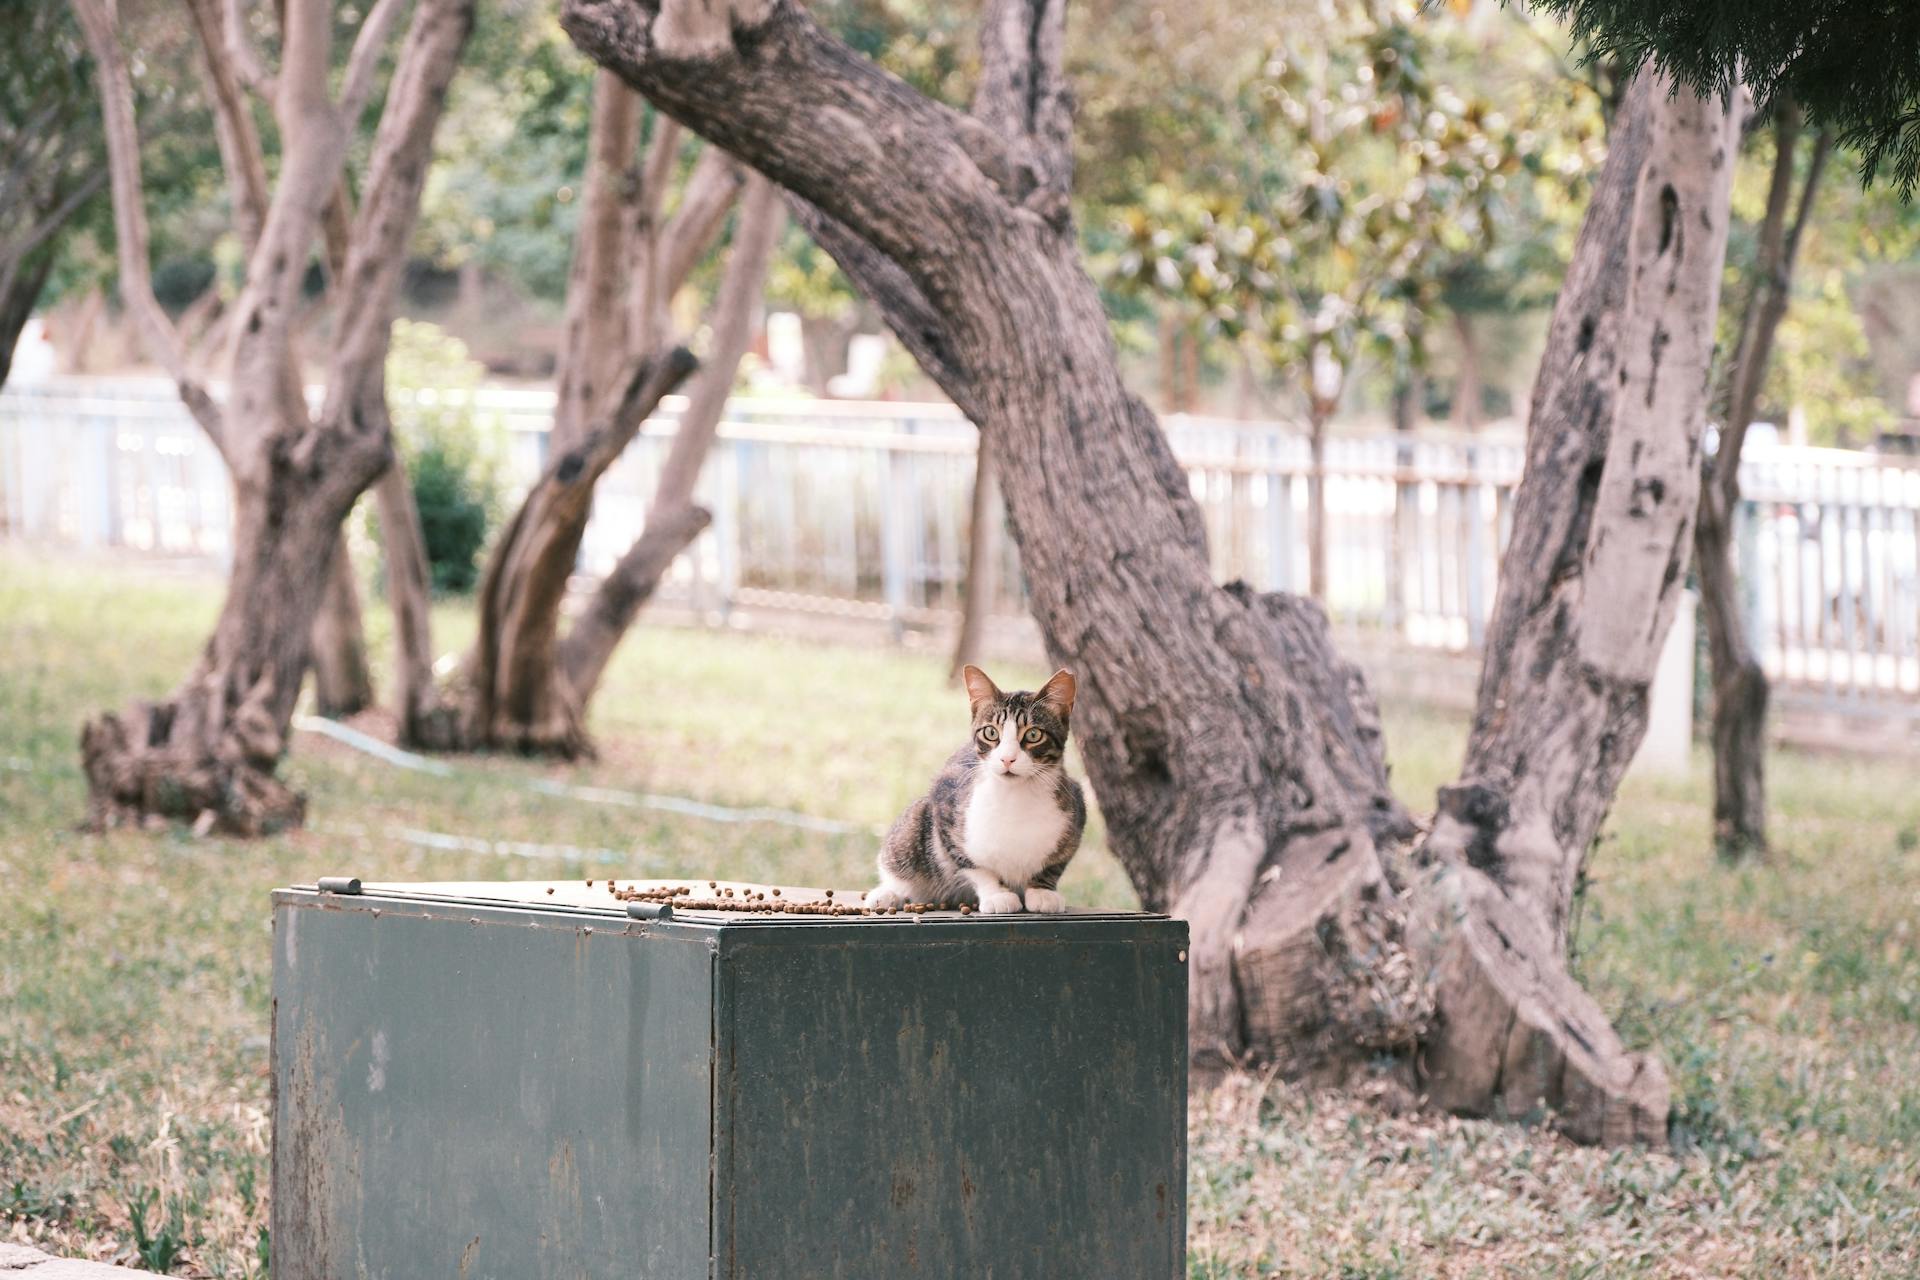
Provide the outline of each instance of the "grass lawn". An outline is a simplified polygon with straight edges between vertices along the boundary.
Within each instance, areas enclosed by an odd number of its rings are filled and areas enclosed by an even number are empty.
[[[579,767],[463,759],[449,778],[397,771],[330,741],[302,733],[286,769],[312,796],[310,829],[257,843],[195,838],[183,830],[84,835],[76,734],[84,714],[166,691],[186,670],[218,604],[218,582],[144,566],[35,558],[0,546],[0,1239],[197,1276],[264,1275],[270,888],[336,871],[383,879],[533,878],[612,868],[624,876],[700,873],[855,886],[869,875],[873,838],[566,800],[524,786],[543,777],[881,825],[918,789],[964,730],[964,702],[927,657],[641,627],[628,640],[595,707],[602,758]],[[1920,798],[1914,762],[1780,755],[1774,765],[1776,865],[1728,873],[1711,861],[1702,760],[1689,781],[1629,783],[1598,853],[1578,939],[1578,968],[1633,1043],[1657,1046],[1675,1079],[1676,1152],[1580,1150],[1538,1129],[1400,1113],[1390,1096],[1311,1095],[1248,1077],[1193,1102],[1190,1231],[1192,1276],[1920,1276]],[[1388,735],[1397,786],[1420,809],[1460,757],[1462,723],[1389,707]],[[1097,827],[1062,888],[1080,903],[1131,906],[1132,896]],[[457,648],[472,624],[465,607],[448,604],[437,617],[442,648]],[[373,609],[370,638],[384,650],[387,619]]]

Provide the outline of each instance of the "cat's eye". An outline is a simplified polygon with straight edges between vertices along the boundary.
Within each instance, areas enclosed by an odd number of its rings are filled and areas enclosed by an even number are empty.
[[[982,727],[979,731],[981,740],[989,744],[997,743],[999,739],[999,731],[996,727],[990,725]]]
[[[1029,728],[1021,739],[1024,746],[1031,747],[1037,746],[1045,741],[1046,736],[1044,732],[1036,728]]]

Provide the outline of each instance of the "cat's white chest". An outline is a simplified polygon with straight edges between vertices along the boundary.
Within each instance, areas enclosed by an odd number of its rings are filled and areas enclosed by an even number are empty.
[[[978,780],[967,805],[963,831],[964,852],[971,863],[994,872],[1009,886],[1025,885],[1046,865],[1065,831],[1067,816],[1054,796],[1051,781],[1036,779],[1007,779],[989,775]]]

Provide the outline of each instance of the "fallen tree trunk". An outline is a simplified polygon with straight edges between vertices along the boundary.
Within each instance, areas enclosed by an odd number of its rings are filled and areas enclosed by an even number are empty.
[[[802,220],[883,313],[896,334],[998,449],[1008,510],[1051,660],[1082,675],[1075,727],[1115,850],[1145,904],[1191,921],[1192,1048],[1204,1065],[1265,1060],[1295,1078],[1338,1079],[1389,1052],[1446,1107],[1478,1113],[1554,1108],[1558,1126],[1583,1141],[1664,1140],[1667,1091],[1658,1063],[1625,1050],[1601,1013],[1566,973],[1552,922],[1463,855],[1480,847],[1457,836],[1408,859],[1417,829],[1388,787],[1376,716],[1357,671],[1337,657],[1317,606],[1211,581],[1200,511],[1152,413],[1122,385],[1099,296],[1080,266],[1066,195],[1069,131],[1061,0],[995,0],[983,25],[983,88],[972,119],[927,100],[824,33],[793,0],[567,0],[561,20],[578,45],[679,120],[784,185],[803,206]],[[1524,481],[1515,540],[1558,568],[1545,593],[1503,587],[1499,658],[1482,688],[1519,697],[1501,717],[1577,723],[1557,740],[1551,795],[1509,756],[1503,782],[1492,777],[1496,725],[1482,725],[1468,788],[1557,833],[1539,852],[1578,861],[1644,725],[1644,691],[1671,608],[1673,539],[1689,531],[1706,348],[1724,244],[1731,143],[1724,110],[1650,78],[1629,108],[1638,124],[1610,155],[1554,327],[1569,364],[1549,367],[1536,400],[1532,456],[1562,465]],[[1560,589],[1594,558],[1611,599]],[[1556,815],[1572,803],[1579,819],[1559,833]]]

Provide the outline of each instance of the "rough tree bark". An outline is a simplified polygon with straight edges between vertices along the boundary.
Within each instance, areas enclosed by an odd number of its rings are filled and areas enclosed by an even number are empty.
[[[1083,676],[1075,725],[1114,846],[1145,904],[1189,919],[1192,1045],[1204,1065],[1260,1058],[1292,1077],[1336,1078],[1389,1051],[1445,1106],[1475,1113],[1552,1107],[1560,1128],[1581,1140],[1664,1140],[1668,1091],[1658,1064],[1625,1050],[1599,1010],[1569,977],[1545,919],[1528,919],[1493,874],[1437,846],[1422,865],[1400,856],[1417,830],[1388,787],[1377,718],[1358,673],[1335,654],[1317,605],[1211,581],[1200,512],[1153,416],[1121,383],[1099,296],[1079,264],[1066,195],[1069,106],[1059,69],[1063,0],[995,0],[983,28],[983,75],[1018,87],[1004,128],[928,101],[821,31],[794,0],[567,0],[561,20],[578,45],[670,114],[779,182],[808,210],[802,220],[882,312],[897,335],[999,449],[1009,513],[1051,659]],[[1612,597],[1587,609],[1578,589],[1547,604],[1566,643],[1557,651],[1528,643],[1540,614],[1522,596],[1504,604],[1509,652],[1526,648],[1544,670],[1515,684],[1516,714],[1595,727],[1586,683],[1643,694],[1670,608],[1660,608],[1673,538],[1653,550],[1647,531],[1690,525],[1704,339],[1717,280],[1732,146],[1717,108],[1650,81],[1635,101],[1640,135],[1610,155],[1570,289],[1556,314],[1570,360],[1545,376],[1533,430],[1545,482],[1529,471],[1520,542],[1570,548],[1557,591],[1595,556]],[[1642,724],[1628,709],[1597,732],[1572,733],[1561,757],[1589,774],[1553,769],[1560,795],[1514,789],[1507,808],[1533,824],[1539,800],[1599,816]],[[1589,500],[1584,508],[1552,478],[1572,456]],[[1665,432],[1626,408],[1653,394]],[[1563,857],[1583,855],[1585,839],[1562,841]]]
[[[709,148],[697,161],[671,218],[661,213],[683,139],[677,124],[661,116],[638,173],[634,168],[641,98],[608,72],[597,78],[583,211],[570,286],[552,460],[493,549],[480,589],[480,635],[464,663],[455,698],[459,723],[452,744],[574,756],[590,750],[584,713],[609,657],[673,559],[709,523],[709,514],[692,503],[693,488],[713,439],[735,371],[748,343],[780,212],[769,188],[751,192],[740,216],[714,317],[714,350],[684,412],[640,536],[609,574],[563,640],[560,614],[597,483],[657,405],[695,366],[686,350],[665,345],[672,328],[668,305],[716,238],[748,177],[725,153]],[[606,407],[606,390],[624,385],[617,405]]]
[[[1560,1090],[1562,1104],[1592,1116],[1591,1132],[1659,1138],[1664,1128],[1668,1085],[1657,1061],[1625,1053],[1589,1001],[1573,1014],[1553,985],[1573,990],[1558,962],[1589,853],[1627,766],[1646,731],[1648,687],[1682,589],[1694,518],[1708,373],[1728,227],[1731,177],[1744,107],[1704,100],[1644,73],[1630,87],[1555,310],[1531,407],[1528,455],[1488,637],[1474,724],[1460,781],[1441,790],[1433,830],[1421,854],[1430,871],[1422,925],[1436,937],[1436,991],[1446,1015],[1428,1048],[1432,1096],[1445,1105],[1470,1106],[1493,1090],[1508,1093],[1508,1106],[1541,1088]],[[1511,1051],[1490,1061],[1485,1045],[1504,1038]],[[1574,1073],[1583,1058],[1603,1069]],[[1447,923],[1464,907],[1466,925]]]
[[[1714,840],[1719,857],[1734,863],[1767,852],[1765,770],[1768,682],[1746,631],[1732,542],[1734,518],[1740,503],[1739,467],[1744,441],[1756,412],[1778,326],[1788,308],[1798,247],[1811,212],[1832,140],[1824,130],[1813,139],[1797,206],[1794,202],[1795,171],[1803,125],[1799,108],[1790,102],[1775,109],[1775,161],[1765,213],[1758,234],[1758,252],[1736,347],[1726,373],[1726,414],[1716,453],[1703,460],[1694,551],[1707,637],[1712,685],[1711,740],[1714,769]]]
[[[253,835],[301,821],[305,799],[275,776],[308,654],[308,641],[344,518],[352,503],[390,461],[390,435],[380,394],[393,299],[446,89],[473,25],[473,0],[419,0],[394,64],[338,297],[338,318],[323,407],[310,415],[300,393],[289,340],[305,268],[400,6],[393,0],[377,0],[364,19],[335,96],[329,89],[334,12],[328,0],[288,0],[276,97],[282,140],[281,164],[240,295],[227,403],[220,407],[189,376],[181,345],[151,293],[131,86],[110,0],[73,0],[97,69],[107,138],[123,297],[139,319],[149,351],[179,382],[183,398],[228,461],[236,488],[235,552],[226,600],[200,660],[170,699],[95,716],[81,733],[91,824],[101,826],[151,817],[188,819],[203,827]]]
[[[251,106],[249,80],[234,59],[235,40],[229,40],[219,0],[189,0],[186,8],[197,38],[201,76],[212,111],[217,145],[228,184],[234,225],[244,251],[250,255],[257,247],[266,219],[270,198],[265,153]],[[326,586],[309,640],[309,668],[313,682],[315,711],[328,718],[346,718],[373,704],[374,690],[357,585],[351,561],[343,546],[332,555]],[[323,220],[329,282],[337,281],[344,267],[349,229],[344,215],[344,183]],[[197,365],[211,360],[224,340],[220,332],[231,312],[199,336]],[[285,354],[290,396],[302,394],[305,381],[295,350]],[[183,341],[193,340],[184,316],[179,330]]]

